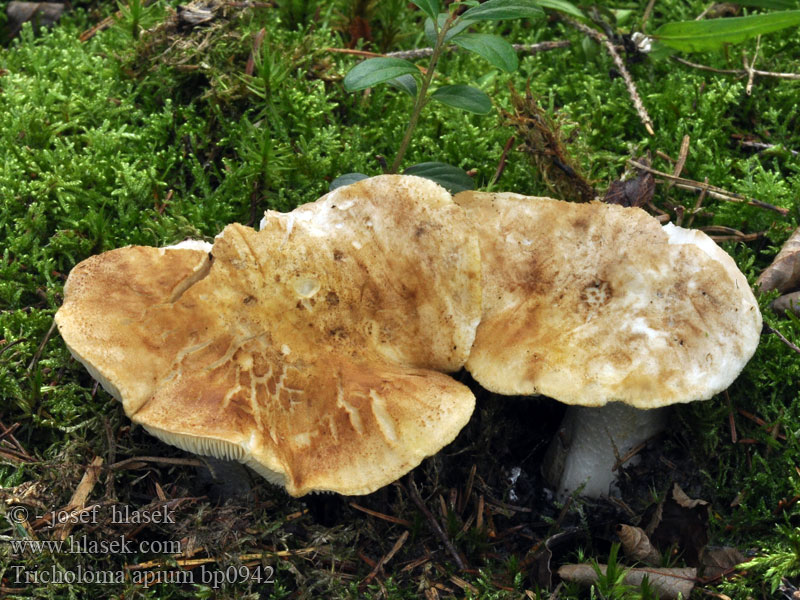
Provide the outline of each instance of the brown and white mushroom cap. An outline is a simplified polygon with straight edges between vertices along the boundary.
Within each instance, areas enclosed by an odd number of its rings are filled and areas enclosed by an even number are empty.
[[[479,242],[463,213],[443,188],[417,177],[381,176],[339,189],[286,215],[268,211],[259,232],[234,223],[216,237],[211,254],[200,248],[125,247],[93,257],[75,266],[66,283],[64,304],[56,315],[57,326],[71,351],[124,407],[126,414],[162,440],[194,452],[242,461],[298,497],[313,490],[363,495],[391,482],[454,439],[474,410],[474,398],[469,389],[441,372],[458,370],[467,359],[481,313]]]
[[[478,382],[493,392],[507,394],[543,394],[568,404],[598,406],[617,400],[639,408],[653,408],[669,404],[709,398],[729,386],[756,350],[761,329],[761,315],[749,285],[730,257],[702,232],[667,225],[663,227],[643,210],[598,203],[581,204],[502,193],[462,192],[455,197],[456,203],[465,208],[479,232],[482,249],[484,296],[484,311],[467,367]]]

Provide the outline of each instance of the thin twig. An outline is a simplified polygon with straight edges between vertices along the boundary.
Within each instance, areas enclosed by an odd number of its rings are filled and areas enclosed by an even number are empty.
[[[349,504],[352,508],[377,518],[400,525],[406,527],[411,527],[412,523],[407,520],[375,511],[362,506],[354,502],[350,502]]]
[[[55,320],[53,320],[49,329],[39,346],[31,361],[27,367],[26,371],[30,373],[36,364],[37,364],[40,357],[56,326]]]
[[[708,177],[704,177],[704,185],[706,186],[700,193],[693,209],[690,215],[687,227],[691,227],[695,217],[699,212],[702,204],[706,196],[707,192],[708,181]]]
[[[706,190],[708,195],[715,198],[733,202],[743,203],[774,211],[784,216],[788,214],[790,210],[779,207],[754,199],[749,199],[743,195],[728,191],[718,187],[696,181],[674,176],[629,159],[628,162],[633,167],[645,170],[653,174],[675,182],[675,187],[697,191]]]
[[[465,570],[466,566],[449,538],[435,517],[425,505],[420,495],[413,478],[413,473],[408,474],[408,484],[409,496],[418,508],[424,515],[437,535],[453,558],[460,570]]]
[[[697,21],[702,20],[716,4],[717,3],[713,2],[707,6],[695,19]]]
[[[493,187],[498,181],[505,169],[506,163],[507,155],[511,148],[514,142],[515,138],[514,136],[511,136],[506,143],[503,149],[497,168],[489,186],[489,188]]]
[[[391,550],[377,562],[372,570],[363,581],[361,585],[366,585],[376,576],[384,564],[388,563],[400,549],[409,537],[409,531],[404,531],[395,543]]]
[[[355,55],[366,57],[383,57],[398,58],[408,60],[412,60],[431,57],[433,53],[433,48],[429,47],[407,50],[391,52],[383,54],[362,50],[330,47],[325,50],[330,52]],[[568,40],[554,40],[531,44],[511,44],[516,52],[531,54],[567,47],[572,43]],[[458,46],[451,45],[447,47],[447,51],[460,51],[464,50]]]
[[[10,427],[6,427],[4,423],[0,420],[0,426],[3,430],[2,435],[0,435],[0,439],[7,437],[11,444],[13,448],[5,448],[11,451],[30,462],[37,461],[34,457],[30,455],[12,433],[19,427],[19,423],[16,423]]]
[[[99,472],[104,460],[101,456],[96,456],[87,467],[72,496],[66,510],[79,510],[84,508],[87,500],[99,478]],[[55,537],[60,540],[66,540],[75,524],[68,521],[63,523],[59,526]]]
[[[750,141],[743,140],[738,143],[743,147],[755,149],[759,152],[766,150],[771,150],[775,149],[782,148],[794,156],[800,155],[800,152],[791,149],[787,149],[775,144],[770,144],[762,142]]]
[[[796,352],[800,354],[800,347],[799,347],[790,341],[781,333],[777,330],[765,324],[764,327],[767,331],[769,333],[775,334],[780,340],[790,348]]]
[[[679,154],[678,160],[673,169],[673,176],[679,177],[681,173],[687,159],[689,150],[690,140],[690,136],[686,134],[683,138]]]
[[[196,459],[176,458],[145,456],[138,456],[123,460],[113,464],[109,465],[109,469],[113,471],[129,468],[132,465],[138,463],[146,463],[150,462],[154,463],[175,465],[188,466],[203,466],[207,465],[201,460]]]
[[[755,74],[754,67],[759,53],[761,36],[757,36],[756,48],[752,59],[749,63],[745,52],[743,50],[743,65],[748,75],[748,79],[746,87],[746,93],[749,97],[752,92],[753,82]]]
[[[642,17],[641,24],[641,29],[642,33],[646,33],[646,25],[649,18],[652,12],[656,0],[649,0]]]
[[[690,67],[702,70],[724,74],[733,74],[742,77],[746,76],[748,72],[744,70],[732,69],[719,69],[704,65],[691,62],[680,57],[672,56],[673,60]],[[771,77],[783,79],[800,80],[800,74],[796,73],[792,73],[772,72],[753,69],[753,74],[760,76]]]
[[[11,342],[6,343],[0,347],[0,357],[7,350],[17,345],[29,340],[26,338],[21,338]]]
[[[603,45],[613,60],[617,68],[622,75],[634,106],[639,116],[647,131],[650,135],[654,135],[653,125],[649,115],[637,91],[632,77],[628,71],[622,59],[617,52],[612,42],[602,33],[570,18],[562,16],[562,20]]]
[[[755,241],[763,237],[766,233],[766,231],[749,234],[735,235],[709,235],[709,238],[715,242],[730,241],[735,241],[745,243]]]

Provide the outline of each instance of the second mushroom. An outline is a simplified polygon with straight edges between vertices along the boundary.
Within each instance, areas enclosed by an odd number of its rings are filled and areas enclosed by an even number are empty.
[[[584,485],[582,493],[592,496],[608,494],[613,478],[612,470],[619,457],[661,429],[666,405],[710,398],[731,385],[756,349],[761,331],[761,315],[750,287],[730,256],[700,231],[660,224],[642,210],[598,203],[578,204],[506,193],[463,192],[454,199],[471,217],[481,240],[483,275],[483,315],[466,368],[481,385],[496,393],[525,395],[542,394],[571,405],[550,449],[544,475],[563,497]]]

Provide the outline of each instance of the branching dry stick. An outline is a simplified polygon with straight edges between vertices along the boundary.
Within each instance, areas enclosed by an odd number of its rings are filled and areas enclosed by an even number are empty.
[[[622,75],[633,104],[639,116],[647,131],[650,135],[654,135],[654,133],[652,121],[637,91],[632,77],[628,71],[622,59],[617,52],[613,44],[606,35],[596,30],[582,24],[568,17],[562,16],[562,20],[604,46]]]
[[[755,74],[754,67],[759,54],[761,36],[757,36],[756,48],[752,60],[748,62],[747,57],[743,50],[743,66],[748,75],[748,79],[746,87],[746,93],[749,97],[752,92],[753,82]]]
[[[648,166],[629,159],[628,162],[631,166],[644,170],[674,182],[675,187],[696,191],[701,191],[705,190],[708,195],[715,198],[732,202],[743,203],[773,211],[785,216],[789,213],[788,209],[779,207],[757,200],[748,198],[740,194],[728,191],[722,188],[672,175],[652,168]]]
[[[759,152],[766,150],[773,150],[779,148],[779,146],[775,144],[771,144],[760,142],[742,140],[739,142],[742,147],[755,149]],[[800,155],[800,152],[790,149],[785,149],[786,151],[794,156]]]
[[[769,333],[775,334],[780,340],[790,348],[796,352],[800,354],[800,347],[794,344],[785,337],[782,333],[775,329],[765,324],[764,329]]]
[[[712,72],[724,74],[731,74],[743,77],[748,75],[748,71],[735,69],[720,69],[692,62],[676,56],[672,56],[673,60],[689,67]],[[754,69],[752,71],[753,75],[793,80],[800,80],[800,74],[796,73],[771,72]]]
[[[395,543],[390,551],[377,562],[375,566],[369,574],[363,581],[361,585],[366,585],[375,577],[383,566],[391,560],[404,544],[409,536],[409,532],[405,530]]]
[[[462,571],[467,569],[461,557],[453,545],[451,541],[435,517],[425,505],[420,495],[413,478],[413,473],[409,473],[408,478],[408,488],[410,497],[417,507],[423,513],[433,529],[455,561],[458,568]]]

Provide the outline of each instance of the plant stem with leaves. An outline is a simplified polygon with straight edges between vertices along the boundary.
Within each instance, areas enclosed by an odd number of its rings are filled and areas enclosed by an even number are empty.
[[[442,52],[445,46],[445,37],[452,24],[454,19],[452,12],[441,28],[438,28],[434,20],[434,26],[438,29],[437,34],[437,38],[429,64],[419,92],[416,99],[408,125],[394,160],[389,171],[391,173],[397,173],[399,169],[406,151],[409,145],[422,110],[428,101],[427,92],[431,84],[437,63]]]

